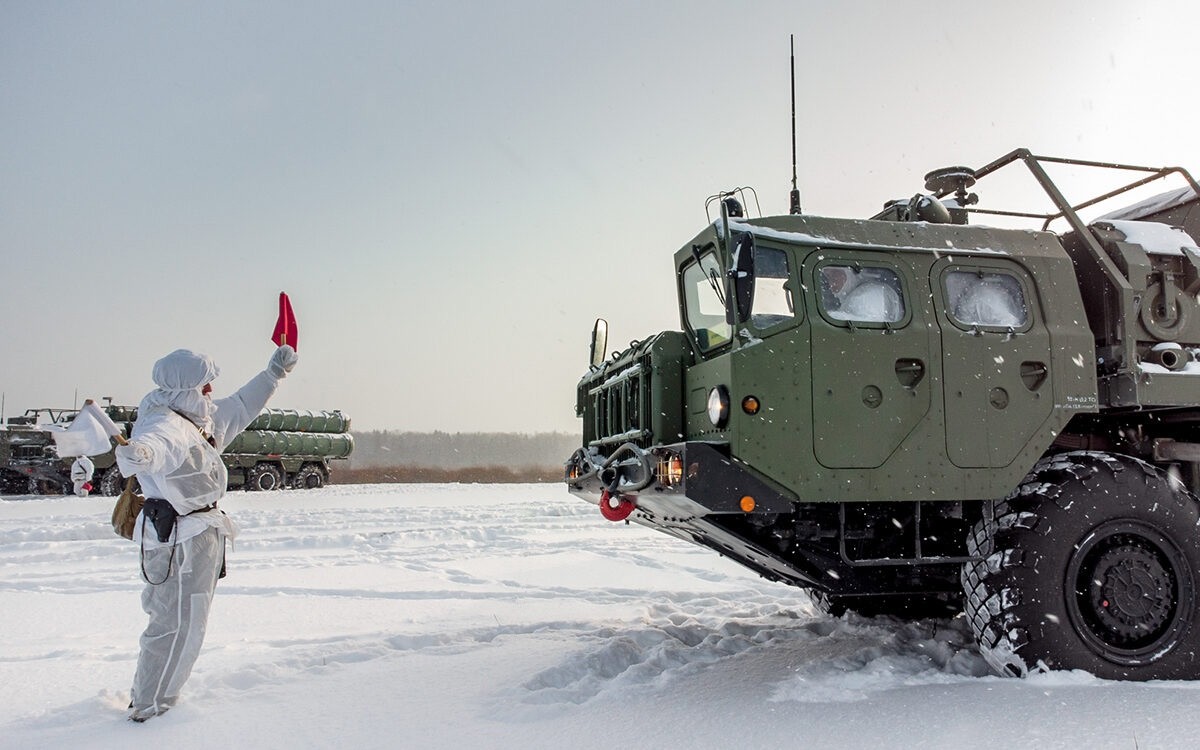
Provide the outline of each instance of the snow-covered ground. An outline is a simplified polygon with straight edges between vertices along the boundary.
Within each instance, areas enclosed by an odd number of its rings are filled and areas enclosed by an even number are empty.
[[[898,622],[818,616],[799,590],[766,582],[710,552],[634,525],[607,523],[595,509],[552,485],[374,485],[333,487],[309,492],[233,493],[222,503],[244,528],[218,590],[206,646],[177,708],[140,726],[123,720],[141,627],[137,548],[113,535],[107,521],[111,499],[21,498],[0,500],[0,748],[317,748],[787,748],[1194,748],[1200,735],[1200,683],[1115,683],[1078,673],[1041,674],[1022,681],[988,676],[959,621]]]

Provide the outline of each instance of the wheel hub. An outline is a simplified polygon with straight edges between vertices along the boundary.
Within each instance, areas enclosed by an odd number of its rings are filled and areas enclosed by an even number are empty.
[[[1099,531],[1078,550],[1073,560],[1075,591],[1073,611],[1083,627],[1081,633],[1104,658],[1120,662],[1136,663],[1171,642],[1181,627],[1179,574],[1184,563],[1172,546],[1154,532],[1144,533],[1139,524],[1113,524]]]
[[[1173,578],[1157,555],[1141,547],[1122,543],[1101,553],[1096,561],[1089,591],[1089,600],[1099,625],[1110,633],[1114,644],[1129,645],[1156,634],[1170,621],[1173,608]]]

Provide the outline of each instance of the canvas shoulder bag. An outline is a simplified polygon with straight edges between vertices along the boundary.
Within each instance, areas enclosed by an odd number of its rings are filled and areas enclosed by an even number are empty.
[[[135,483],[135,477],[129,477],[126,481],[122,492],[117,501],[112,514],[112,525],[115,533],[123,538],[132,540],[136,520],[144,505],[144,497],[134,491]]]

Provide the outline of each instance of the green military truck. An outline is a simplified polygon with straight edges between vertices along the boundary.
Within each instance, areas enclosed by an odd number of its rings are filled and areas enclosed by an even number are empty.
[[[283,488],[308,489],[318,488],[329,482],[330,461],[350,458],[354,446],[349,417],[338,411],[306,411],[266,409],[227,446],[222,456],[228,468],[231,486],[257,491]]]
[[[22,415],[8,418],[7,423],[0,428],[0,494],[39,494],[60,493],[71,487],[68,474],[63,473],[53,449],[53,442],[48,432],[36,428],[38,424],[59,422],[68,410],[42,408],[28,410]]]
[[[802,215],[746,218],[736,194],[711,197],[710,223],[674,255],[682,331],[661,332],[606,358],[604,321],[593,331],[591,367],[578,385],[577,413],[582,419],[582,445],[566,463],[567,488],[614,520],[633,520],[724,555],[770,579],[808,588],[822,610],[908,618],[965,613],[985,658],[1001,674],[1023,675],[1036,668],[1081,669],[1115,679],[1200,679],[1200,247],[1199,186],[1188,172],[1038,156],[1022,148],[976,170],[957,166],[927,174],[925,193],[891,204],[867,221]],[[970,187],[1008,166],[1025,167],[1054,207],[1047,211],[984,207]],[[1118,174],[1119,188],[1084,201],[1068,202],[1047,167]],[[1079,214],[1158,180],[1185,182],[1182,190],[1085,224]],[[1001,229],[983,223],[1034,219],[1033,229]]]
[[[230,488],[256,491],[286,488],[309,489],[321,487],[330,479],[331,461],[349,458],[354,448],[349,417],[340,411],[317,411],[266,409],[227,446],[221,455],[229,473]],[[23,463],[3,465],[17,471],[33,472],[40,478],[38,484],[23,482],[10,483],[13,492],[57,493],[70,489],[69,474],[71,459],[59,459],[53,451],[49,434],[24,425],[19,434],[33,436],[20,444],[30,458]],[[124,480],[116,464],[114,452],[92,457],[96,471],[93,483],[98,494],[114,496],[120,493]],[[128,437],[137,418],[137,408],[109,404],[102,407]],[[64,410],[50,421],[67,424],[74,417],[73,410]],[[27,444],[30,438],[37,442],[36,451]],[[7,439],[0,433],[0,446],[5,445]]]

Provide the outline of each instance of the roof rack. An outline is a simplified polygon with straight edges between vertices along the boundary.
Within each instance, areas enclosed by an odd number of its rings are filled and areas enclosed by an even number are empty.
[[[1024,148],[1020,148],[972,172],[976,181],[1017,161],[1023,162],[1057,208],[1057,212],[1047,213],[1011,211],[973,207],[965,208],[971,213],[1043,220],[1042,229],[1046,230],[1056,220],[1065,219],[1074,231],[1084,234],[1085,225],[1078,215],[1079,211],[1176,173],[1185,179],[1195,193],[1200,197],[1200,184],[1183,167],[1163,167],[1157,168],[1123,164],[1037,155]],[[1070,203],[1062,193],[1043,167],[1047,163],[1134,172],[1145,175],[1122,186],[1076,204]],[[943,186],[934,193],[940,199],[954,191],[953,187]]]

